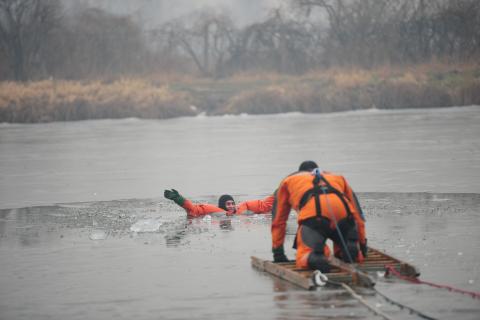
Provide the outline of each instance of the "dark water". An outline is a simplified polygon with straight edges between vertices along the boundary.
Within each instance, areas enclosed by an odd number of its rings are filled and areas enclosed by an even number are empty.
[[[233,217],[215,216],[186,220],[184,211],[159,196],[165,187],[175,187],[196,201],[215,202],[219,193],[230,192],[239,200],[261,197],[274,189],[282,177],[295,169],[302,159],[315,159],[326,169],[343,173],[358,192],[367,217],[367,234],[371,244],[417,266],[422,274],[421,279],[480,292],[480,193],[479,189],[480,129],[480,107],[445,109],[315,115],[250,116],[184,119],[161,121],[120,120],[34,125],[0,125],[0,236],[0,319],[359,319],[380,319],[342,290],[331,288],[308,292],[252,269],[249,256],[270,257],[270,215],[260,215]],[[480,300],[447,291],[380,277],[375,288],[390,297],[437,319],[479,319]],[[416,319],[420,317],[390,305],[372,291],[359,291],[367,301],[395,319]],[[287,243],[291,242],[296,227],[293,215],[288,230]],[[288,248],[287,255],[293,259],[295,253]]]
[[[0,208],[9,208],[68,202],[158,197],[165,187],[174,187],[191,197],[223,194],[262,194],[272,192],[282,177],[295,170],[301,161],[308,159],[316,160],[323,169],[344,174],[356,191],[413,192],[435,192],[480,193],[480,107],[419,110],[383,111],[367,111],[317,115],[288,114],[284,115],[186,118],[160,121],[129,119],[29,125],[0,125]]]

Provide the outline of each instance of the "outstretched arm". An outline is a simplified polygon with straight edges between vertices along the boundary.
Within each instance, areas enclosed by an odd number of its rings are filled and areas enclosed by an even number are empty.
[[[191,202],[191,201],[187,199],[182,206],[187,212],[188,217],[197,217],[213,213],[223,212],[226,211],[214,205],[208,204],[195,204]]]
[[[273,204],[274,200],[274,196],[270,195],[263,199],[253,200],[246,201],[241,203],[240,204],[237,210],[238,214],[241,214],[247,210],[257,214],[267,213],[271,211],[272,209]]]
[[[209,204],[194,204],[189,200],[180,195],[178,191],[174,189],[169,190],[164,190],[164,197],[173,201],[178,205],[185,209],[188,217],[197,217],[217,212],[223,212],[224,210],[213,205]]]
[[[185,199],[184,197],[180,195],[178,191],[174,189],[168,190],[169,189],[165,190],[164,191],[164,197],[175,202],[177,205],[182,206],[184,205]]]

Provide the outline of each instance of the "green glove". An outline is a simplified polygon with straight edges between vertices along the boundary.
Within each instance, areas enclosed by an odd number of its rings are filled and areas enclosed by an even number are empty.
[[[281,247],[277,248],[272,248],[273,258],[274,258],[274,262],[289,262],[289,261],[284,252],[284,249],[282,245]]]
[[[179,194],[177,190],[173,189],[169,190],[168,189],[164,191],[164,197],[168,199],[173,201],[180,206],[184,206],[183,205],[185,201],[185,198]]]

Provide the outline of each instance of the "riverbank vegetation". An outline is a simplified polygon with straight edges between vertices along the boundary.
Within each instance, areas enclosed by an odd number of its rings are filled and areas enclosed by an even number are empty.
[[[282,7],[275,8],[261,21],[238,27],[227,13],[211,9],[201,11],[146,29],[132,16],[118,16],[101,9],[79,5],[66,11],[60,0],[11,0],[0,2],[0,122],[36,122],[128,117],[161,118],[195,115],[202,112],[207,114],[270,113],[297,111],[313,113],[373,108],[386,109],[480,104],[480,2],[473,0],[441,0],[435,1],[413,0],[285,0]]]
[[[156,86],[143,80],[135,79],[122,79],[110,83],[97,81],[82,82],[76,81],[61,81],[47,80],[26,83],[16,82],[0,82],[0,122],[29,122],[68,121],[75,120],[134,117],[143,118],[169,118],[173,117],[195,115],[196,111],[189,100],[189,95],[182,92],[172,90],[166,85]]]
[[[383,109],[444,107],[480,104],[480,67],[473,65],[461,65],[429,64],[407,68],[349,69],[332,69],[313,72],[298,76],[275,74],[244,74],[221,80],[202,78],[175,77],[159,79],[120,79],[116,81],[88,81],[46,80],[35,82],[0,82],[0,122],[35,122],[132,117],[161,119],[182,116],[191,116],[203,113],[215,115],[248,113],[253,114],[264,114],[299,111],[307,113],[328,112],[374,108]]]
[[[275,83],[240,93],[232,98],[225,105],[220,113],[249,113],[254,114],[298,111],[308,113],[341,111],[376,108],[381,109],[416,108],[424,108],[480,104],[480,66],[451,66],[431,64],[414,66],[407,68],[381,68],[368,70],[362,69],[333,69],[307,74],[300,77],[291,77]]]

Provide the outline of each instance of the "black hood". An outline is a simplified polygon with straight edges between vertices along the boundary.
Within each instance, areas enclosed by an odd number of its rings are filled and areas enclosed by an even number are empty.
[[[227,201],[231,200],[234,201],[233,197],[231,195],[225,194],[221,196],[220,197],[218,201],[218,207],[224,209],[222,210],[227,210],[225,205]]]

